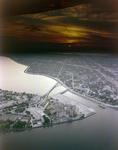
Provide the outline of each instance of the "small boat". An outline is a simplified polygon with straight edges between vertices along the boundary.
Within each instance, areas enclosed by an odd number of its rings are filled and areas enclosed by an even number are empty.
[[[99,108],[100,107],[104,109],[106,108],[106,106],[102,104],[99,104]]]

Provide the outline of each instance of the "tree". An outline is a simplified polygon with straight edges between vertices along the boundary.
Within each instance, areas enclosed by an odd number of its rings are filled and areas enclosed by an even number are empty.
[[[26,111],[27,114],[30,115],[30,111]]]
[[[15,122],[8,119],[7,121],[10,125],[14,123]]]
[[[50,123],[50,119],[44,115],[43,116],[45,122],[42,124],[46,124]]]
[[[5,128],[10,129],[10,124],[6,124],[5,127]]]
[[[19,119],[18,122],[13,125],[13,128],[17,128],[20,129],[25,127],[26,123],[24,120],[22,123]]]
[[[21,94],[26,95],[26,93],[24,92]]]

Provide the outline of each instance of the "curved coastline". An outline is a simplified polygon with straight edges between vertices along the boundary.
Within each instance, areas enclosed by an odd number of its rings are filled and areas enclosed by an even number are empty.
[[[47,77],[52,79],[56,81],[62,85],[62,86],[66,88],[66,90],[67,90],[71,93],[81,97],[85,99],[86,101],[86,99],[90,101],[99,105],[100,104],[102,104],[106,106],[107,107],[114,107],[118,108],[118,106],[114,106],[109,104],[104,103],[96,99],[91,98],[84,95],[80,94],[75,91],[74,91],[66,86],[62,81],[57,78],[42,74],[37,74],[39,73],[36,74],[27,72],[29,71],[27,70],[31,67],[29,65],[24,71],[24,73],[29,74],[35,75],[39,75]],[[85,104],[84,103],[84,105],[85,105]]]
[[[58,79],[60,78],[57,78],[43,74],[35,73],[29,73],[28,70],[30,67],[31,66],[26,66],[26,69],[25,68],[24,73],[32,75],[38,75],[42,76],[47,77],[56,81],[62,85],[64,87],[71,93],[81,97],[88,101],[88,100],[99,105],[100,104],[105,105],[107,107],[111,107],[112,108],[113,107],[118,108],[118,105],[113,105],[107,104],[98,100],[94,98],[94,99],[85,95],[83,95],[79,93],[78,93],[75,91],[66,86],[61,80]],[[11,59],[17,63],[25,66],[24,64],[20,63],[16,60],[14,60],[11,58],[9,59]]]

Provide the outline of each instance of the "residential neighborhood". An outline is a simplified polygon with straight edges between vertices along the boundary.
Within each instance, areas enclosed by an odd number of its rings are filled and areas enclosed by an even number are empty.
[[[55,55],[51,55],[51,54],[46,57],[45,55],[30,57],[25,57],[15,56],[11,57],[13,60],[24,65],[28,65],[29,66],[26,71],[26,73],[33,74],[35,74],[47,76],[53,78],[53,79],[61,81],[65,86],[81,95],[87,96],[88,98],[92,98],[98,101],[103,102],[107,104],[114,105],[118,105],[118,66],[117,68],[118,61],[117,57],[113,56],[113,57],[99,55],[70,55],[72,56],[66,55]]]

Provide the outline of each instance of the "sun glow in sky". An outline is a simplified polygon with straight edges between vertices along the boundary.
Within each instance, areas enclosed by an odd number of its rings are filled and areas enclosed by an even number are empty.
[[[117,28],[118,22],[118,12],[112,10],[112,11],[107,8],[107,10],[101,8],[90,4],[84,4],[80,5],[63,9],[56,10],[44,12],[43,13],[31,14],[17,16],[13,16],[5,18],[1,21],[0,26],[0,30],[1,36],[6,37],[13,38],[13,37],[18,41],[44,42],[57,43],[72,43],[79,47],[80,46],[96,46],[100,45],[102,46],[104,45],[112,47],[117,46],[118,36],[118,32]]]

